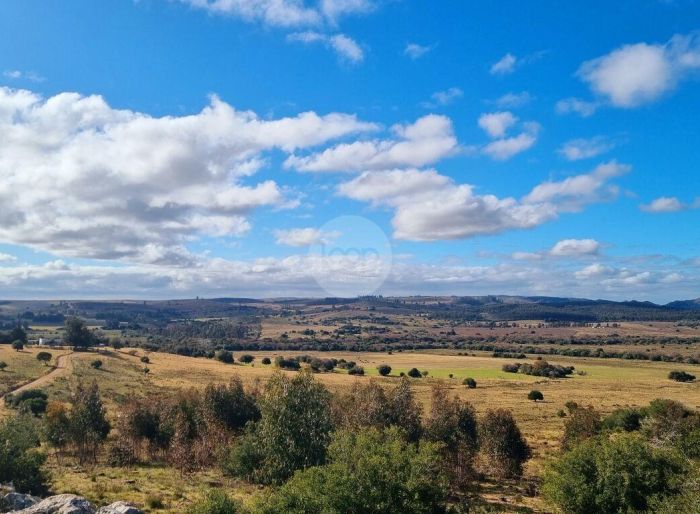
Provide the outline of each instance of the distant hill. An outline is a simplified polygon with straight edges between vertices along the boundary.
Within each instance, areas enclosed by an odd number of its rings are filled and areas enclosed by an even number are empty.
[[[0,322],[10,322],[18,318],[37,323],[61,323],[64,316],[75,315],[90,319],[126,322],[164,322],[177,319],[217,318],[247,318],[269,314],[310,310],[316,311],[328,309],[367,309],[388,315],[392,314],[422,313],[447,319],[483,321],[497,321],[530,319],[567,322],[660,321],[700,320],[700,299],[676,301],[663,305],[645,301],[616,301],[558,297],[490,295],[486,296],[416,296],[396,297],[368,296],[356,298],[308,298],[260,299],[244,298],[180,299],[149,301],[76,301],[72,300],[40,301],[0,301]]]

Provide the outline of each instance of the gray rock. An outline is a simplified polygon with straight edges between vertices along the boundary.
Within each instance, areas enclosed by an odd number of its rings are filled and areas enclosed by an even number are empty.
[[[95,514],[94,507],[84,498],[70,494],[60,495],[49,497],[30,507],[20,510],[16,510],[11,512],[26,514]]]
[[[119,501],[106,506],[101,508],[97,510],[96,514],[145,514],[144,512],[132,504],[123,501]]]
[[[3,508],[3,512],[25,509],[34,505],[40,501],[40,499],[33,496],[14,492],[9,492],[2,497],[1,503]]]

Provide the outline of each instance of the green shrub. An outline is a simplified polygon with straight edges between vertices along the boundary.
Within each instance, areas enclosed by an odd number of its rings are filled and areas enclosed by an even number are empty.
[[[463,386],[464,384],[467,388],[472,389],[477,387],[477,383],[474,378],[468,377],[470,378],[465,378],[463,381]]]
[[[533,401],[540,401],[544,400],[544,395],[538,390],[531,390],[528,394],[527,399]]]
[[[640,429],[642,416],[639,410],[631,408],[624,408],[615,410],[603,420],[602,424],[604,429],[615,431],[620,431],[631,432]]]
[[[335,434],[328,452],[328,464],[299,471],[286,483],[270,496],[259,502],[257,512],[264,514],[339,514],[352,513],[375,514],[419,514],[444,512],[447,492],[447,483],[441,470],[440,445],[433,443],[423,443],[419,445],[407,442],[399,430],[391,428],[385,431],[366,429],[357,433],[341,431]]]
[[[422,376],[421,372],[416,368],[414,367],[415,368],[411,368],[407,373],[408,376],[412,378],[421,378]]]
[[[585,440],[553,462],[549,464],[545,472],[542,490],[544,497],[564,512],[572,514],[646,512],[651,504],[676,493],[682,480],[683,468],[680,462],[667,451],[653,448],[635,434],[622,434],[609,440],[601,437]]]
[[[226,493],[220,490],[214,489],[209,491],[208,491],[202,499],[195,503],[187,510],[187,514],[236,514],[238,511],[238,507],[235,501],[230,498]]]
[[[22,493],[41,494],[45,492],[48,478],[43,468],[46,456],[38,450],[40,443],[37,422],[28,416],[21,415],[6,418],[0,422],[0,441],[4,441],[0,446],[0,483],[12,482],[16,490]]]
[[[697,378],[693,375],[684,371],[675,370],[668,373],[668,379],[674,380],[680,382],[692,382]]]
[[[378,373],[382,376],[386,376],[390,375],[392,369],[390,365],[384,364],[380,364],[382,365],[377,366]]]
[[[101,369],[103,364],[103,361],[99,359],[96,359],[91,362],[91,367],[97,370]]]

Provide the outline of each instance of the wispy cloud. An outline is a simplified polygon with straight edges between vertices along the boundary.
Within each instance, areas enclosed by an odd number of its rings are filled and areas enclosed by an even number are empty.
[[[46,80],[43,76],[33,71],[10,70],[6,70],[3,72],[3,76],[9,79],[16,80],[22,80],[32,82],[42,82]]]
[[[404,49],[404,55],[413,60],[419,59],[432,51],[435,47],[435,45],[422,45],[415,43],[408,43]]]
[[[337,55],[341,61],[353,64],[360,64],[364,59],[364,52],[361,46],[354,40],[344,34],[339,34],[329,35],[313,31],[291,33],[287,37],[288,41],[310,44],[320,43],[333,50]]]
[[[696,198],[693,202],[687,203],[682,201],[675,197],[662,196],[653,200],[649,203],[640,205],[640,210],[651,213],[667,213],[700,208],[700,197]]]
[[[431,101],[421,103],[424,108],[431,109],[440,106],[444,106],[452,104],[455,101],[463,97],[463,91],[457,87],[452,87],[443,91],[437,91],[431,95]]]
[[[611,150],[615,147],[615,143],[606,137],[601,136],[597,136],[592,138],[579,138],[570,140],[565,143],[557,150],[560,155],[570,161],[586,159],[598,156]]]

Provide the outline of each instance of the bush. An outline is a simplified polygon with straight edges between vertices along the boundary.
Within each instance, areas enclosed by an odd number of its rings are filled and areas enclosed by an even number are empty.
[[[234,358],[233,353],[227,350],[217,350],[215,353],[215,359],[219,361],[227,364],[231,364],[234,363]]]
[[[281,369],[294,370],[298,370],[302,367],[299,361],[300,360],[292,358],[288,359],[278,355],[275,359],[275,366]]]
[[[91,367],[97,370],[101,369],[103,364],[102,360],[98,359],[91,361]]]
[[[406,441],[397,429],[381,430],[367,429],[357,433],[341,431],[335,434],[328,452],[329,464],[299,471],[277,491],[259,503],[258,510],[261,514],[337,514],[352,513],[375,514],[416,514],[444,512],[447,493],[447,484],[441,469],[440,446],[434,443],[424,443],[419,446]]]
[[[542,392],[538,390],[531,390],[528,394],[527,396],[528,400],[535,401],[535,402],[544,400],[544,396]]]
[[[270,365],[271,363],[271,359],[268,357],[264,357],[261,361],[262,364],[265,365]]]
[[[390,365],[384,364],[380,364],[382,365],[377,366],[378,373],[382,376],[386,376],[390,375],[392,369]]]
[[[187,510],[187,514],[236,514],[238,511],[237,503],[233,500],[224,492],[217,489],[209,490],[202,499],[195,503]]]
[[[0,483],[12,482],[16,490],[22,493],[41,494],[45,492],[48,478],[43,468],[46,456],[37,450],[40,444],[38,428],[35,420],[21,415],[3,419],[0,423],[0,440],[4,442],[0,446]]]
[[[144,364],[149,364],[150,362],[150,358],[147,356],[145,355],[140,358],[140,362],[142,362]]]
[[[618,409],[614,411],[603,420],[602,424],[603,428],[613,431],[620,431],[631,432],[640,429],[642,416],[639,410],[631,408],[627,408],[625,409]]]
[[[48,396],[44,391],[37,389],[28,389],[15,394],[10,393],[5,396],[5,402],[7,406],[17,409],[21,412],[37,415],[43,414],[46,410],[48,402]]]
[[[652,503],[677,491],[684,467],[667,451],[655,449],[633,434],[624,434],[609,440],[599,437],[584,441],[548,466],[544,475],[543,495],[563,511],[571,514],[641,512],[647,511]]]
[[[239,362],[246,364],[252,363],[255,359],[256,358],[252,355],[248,354],[244,354],[239,357]]]
[[[412,378],[421,378],[422,376],[421,372],[416,368],[414,367],[415,368],[411,368],[407,373],[408,376]]]
[[[510,411],[504,409],[488,410],[478,426],[479,441],[487,470],[498,478],[511,478],[521,476],[523,464],[530,458],[531,454],[530,448],[523,437]]]
[[[365,374],[364,368],[360,366],[354,366],[348,370],[348,374],[351,375],[357,375],[361,376]]]
[[[205,388],[202,400],[202,408],[206,419],[215,425],[232,432],[240,431],[247,423],[257,421],[260,417],[260,411],[253,395],[245,391],[240,378],[234,377],[228,385],[218,385],[210,384]]]
[[[680,382],[693,382],[696,378],[695,376],[684,371],[675,370],[668,373],[668,379],[674,380]]]
[[[467,387],[467,388],[472,389],[477,387],[477,382],[472,378],[465,378],[462,383]]]
[[[151,495],[149,494],[146,498],[146,505],[151,509],[162,509],[165,505],[163,499],[160,495]]]
[[[385,389],[374,380],[367,382],[356,382],[349,391],[338,395],[333,403],[334,417],[338,426],[353,430],[370,427],[382,429],[394,426],[400,429],[409,440],[416,441],[419,437],[421,428],[420,424],[421,410],[412,393],[409,379],[405,377],[400,379],[394,387]]]
[[[19,340],[14,340],[16,341],[12,342],[11,346],[14,350],[18,352],[23,350],[24,346],[24,344],[23,342]]]
[[[570,449],[583,440],[596,436],[601,432],[602,424],[600,415],[592,406],[585,408],[580,407],[574,408],[570,411],[570,415],[566,420],[564,426],[564,433],[562,443],[563,449]]]
[[[4,361],[0,361],[0,371],[4,371],[7,367],[8,366],[6,362]]]

